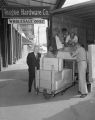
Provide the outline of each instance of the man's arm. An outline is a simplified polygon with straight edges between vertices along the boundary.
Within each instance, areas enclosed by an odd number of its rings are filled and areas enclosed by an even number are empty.
[[[78,50],[74,51],[76,52],[72,52],[70,53],[72,57],[76,57],[78,53]]]
[[[30,56],[29,58],[30,54],[27,55],[27,60],[26,60],[28,67],[29,65]]]

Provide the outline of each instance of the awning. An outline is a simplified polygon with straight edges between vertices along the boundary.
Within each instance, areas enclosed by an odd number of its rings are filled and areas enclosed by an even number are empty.
[[[7,4],[7,6],[11,5],[16,6],[46,6],[50,7],[50,11],[51,10],[59,8],[62,8],[60,7],[64,4],[65,0],[1,0],[1,4],[0,2],[1,6],[0,4],[1,8],[2,6],[6,6]]]
[[[58,14],[63,13],[67,15],[72,16],[83,19],[83,20],[91,22],[95,22],[95,1],[93,0],[88,2],[77,4],[78,5],[74,5],[67,7],[61,8],[53,11],[52,14]]]
[[[61,8],[61,7],[65,1],[66,0],[1,0],[0,5],[1,10],[3,6],[4,7],[8,7],[13,6],[17,7],[15,6],[20,7],[32,7],[30,8],[35,7],[49,7],[51,12],[53,10],[59,8]],[[27,37],[31,37],[32,36],[31,29],[34,30],[32,29],[33,27],[27,25],[27,26],[22,25],[22,27],[21,27]]]

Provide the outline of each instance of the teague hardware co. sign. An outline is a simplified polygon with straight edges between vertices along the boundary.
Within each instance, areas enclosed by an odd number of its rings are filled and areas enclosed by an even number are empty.
[[[2,17],[5,18],[25,18],[29,17],[27,18],[34,17],[38,17],[36,18],[40,17],[43,17],[44,18],[48,17],[50,13],[49,12],[49,7],[4,7],[2,10]]]

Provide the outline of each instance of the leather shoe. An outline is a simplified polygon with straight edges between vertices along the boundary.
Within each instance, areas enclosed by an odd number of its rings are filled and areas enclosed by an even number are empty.
[[[80,98],[83,98],[87,96],[87,94],[81,94]]]
[[[78,90],[78,94],[81,94],[80,90],[79,92]]]
[[[29,92],[31,92],[30,88],[28,91]]]

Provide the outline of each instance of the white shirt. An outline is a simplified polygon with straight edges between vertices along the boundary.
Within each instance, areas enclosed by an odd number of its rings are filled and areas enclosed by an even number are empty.
[[[73,53],[74,54],[72,55],[77,57],[77,62],[86,61],[87,59],[87,54],[86,50],[82,47],[81,47],[77,48],[77,50]]]
[[[39,54],[35,53],[34,54],[37,59],[37,55]]]
[[[63,48],[63,46],[58,36],[56,35],[55,37],[56,41],[57,49],[59,49]]]
[[[68,35],[66,39],[66,43],[69,43],[67,42],[71,41],[75,43],[79,42],[78,41],[78,37],[75,35],[73,39],[70,38],[70,35]]]

